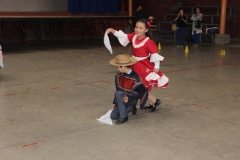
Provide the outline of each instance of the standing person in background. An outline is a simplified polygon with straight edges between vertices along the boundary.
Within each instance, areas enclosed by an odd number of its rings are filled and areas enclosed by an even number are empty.
[[[3,68],[4,68],[3,61],[2,48],[0,44],[0,69]]]
[[[183,47],[184,41],[185,36],[184,35],[186,26],[187,18],[185,14],[184,16],[184,12],[183,9],[180,9],[180,10],[174,21],[178,24],[175,25],[177,25],[177,29],[176,31],[177,35],[178,43],[177,47]]]
[[[200,42],[200,33],[202,33],[202,18],[203,16],[199,7],[197,8],[196,9],[196,13],[192,15],[191,20],[193,21],[192,26],[192,31],[194,43],[193,47],[198,47],[198,46]]]
[[[148,17],[148,16],[147,12],[143,9],[142,5],[139,5],[136,12],[135,12],[134,16],[136,16],[137,20],[136,18],[137,21],[141,19],[147,19]]]

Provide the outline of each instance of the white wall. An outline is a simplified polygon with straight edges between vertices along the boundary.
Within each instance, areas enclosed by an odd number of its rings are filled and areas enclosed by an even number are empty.
[[[27,11],[25,12],[32,11],[67,11],[68,9],[68,0],[0,0],[0,11],[8,11],[12,12],[17,11],[15,12]]]

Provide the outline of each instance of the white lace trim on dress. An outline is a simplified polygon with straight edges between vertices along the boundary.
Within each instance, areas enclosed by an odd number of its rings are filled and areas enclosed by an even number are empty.
[[[145,44],[149,39],[149,37],[145,38],[141,43],[137,44],[136,45],[136,41],[137,35],[134,35],[132,42],[134,48],[139,48],[145,45]]]
[[[161,77],[156,73],[154,72],[150,72],[152,73],[149,73],[147,77],[144,78],[148,81],[155,80],[157,80],[157,87],[159,87],[159,88],[166,85],[169,81],[169,78],[167,77],[163,74],[163,76]]]

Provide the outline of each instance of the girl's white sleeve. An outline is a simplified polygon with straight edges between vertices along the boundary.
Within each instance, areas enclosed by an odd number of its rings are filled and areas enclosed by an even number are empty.
[[[151,54],[150,58],[150,62],[153,62],[155,64],[154,68],[158,68],[159,70],[160,66],[160,62],[164,60],[164,59],[165,58],[157,53],[153,53],[155,54]]]
[[[120,31],[115,31],[114,36],[117,37],[121,45],[125,47],[126,46],[127,46],[130,41],[129,40],[127,34],[126,35],[123,31],[119,30]]]

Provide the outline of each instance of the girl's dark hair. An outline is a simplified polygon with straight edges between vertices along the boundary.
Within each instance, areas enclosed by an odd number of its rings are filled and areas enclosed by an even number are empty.
[[[183,12],[185,11],[181,8],[177,11],[180,12],[181,9]]]
[[[196,7],[195,10],[198,8],[201,12],[201,8],[200,7]]]
[[[152,38],[152,32],[149,26],[148,25],[148,21],[145,19],[141,19],[137,21],[137,23],[140,22],[144,23],[146,28],[149,30],[146,32],[146,36],[148,36],[151,40]]]

